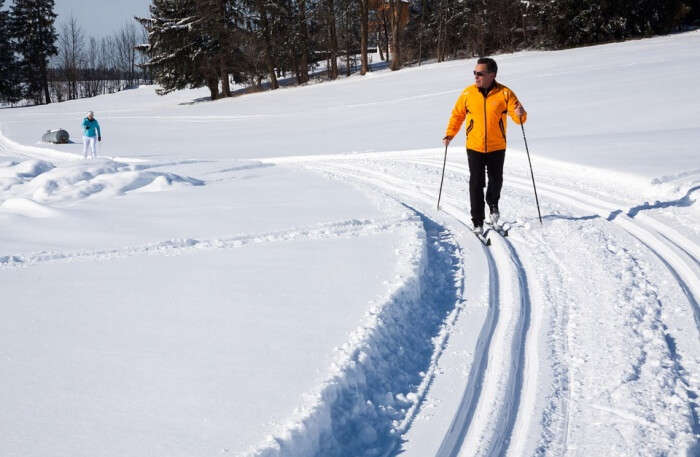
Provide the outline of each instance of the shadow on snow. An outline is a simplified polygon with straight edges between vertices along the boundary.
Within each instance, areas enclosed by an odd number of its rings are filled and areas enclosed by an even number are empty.
[[[448,230],[416,211],[422,221],[426,236],[420,276],[403,286],[379,312],[379,324],[368,339],[370,347],[358,348],[352,358],[354,365],[347,375],[347,383],[330,405],[331,423],[330,431],[320,438],[317,456],[332,457],[383,456],[400,454],[401,436],[396,430],[397,424],[413,418],[407,417],[410,410],[417,411],[422,398],[414,393],[430,367],[433,354],[442,350],[446,341],[439,342],[443,347],[434,347],[445,320],[462,297],[463,279],[460,275],[461,261],[459,249]],[[410,394],[417,395],[411,400],[405,401]]]

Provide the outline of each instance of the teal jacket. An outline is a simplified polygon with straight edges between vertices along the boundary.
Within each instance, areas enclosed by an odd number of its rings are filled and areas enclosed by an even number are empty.
[[[95,131],[97,131],[97,136],[101,137],[101,133],[99,123],[94,117],[92,121],[85,117],[82,123],[83,131],[83,135],[89,137],[95,137],[96,135]]]

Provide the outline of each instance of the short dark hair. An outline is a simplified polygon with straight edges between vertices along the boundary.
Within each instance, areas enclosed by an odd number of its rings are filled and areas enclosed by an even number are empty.
[[[494,59],[487,57],[482,57],[478,59],[477,64],[483,64],[487,65],[487,71],[491,73],[497,73],[498,69],[498,67]]]

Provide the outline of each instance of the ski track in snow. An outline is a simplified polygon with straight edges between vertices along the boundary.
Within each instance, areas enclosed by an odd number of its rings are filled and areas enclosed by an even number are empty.
[[[460,406],[443,440],[438,456],[475,455],[495,456],[504,455],[513,435],[523,387],[523,372],[527,356],[525,340],[530,320],[530,302],[526,276],[516,251],[508,239],[497,239],[490,250],[482,246],[482,252],[488,258],[490,283],[488,317],[480,333],[478,345],[485,347],[477,354],[478,360],[474,365]],[[325,166],[312,166],[335,176],[364,182],[391,195],[399,195],[399,199],[413,205],[431,207],[435,197],[409,182],[370,169],[345,164],[341,165],[333,164]],[[458,203],[447,196],[443,209],[459,222],[453,229],[468,237],[472,236],[467,228],[466,217],[458,208]],[[476,448],[464,448],[464,443],[480,445]]]
[[[620,227],[635,239],[665,266],[686,298],[694,317],[696,330],[700,333],[698,301],[698,277],[697,258],[698,246],[676,230],[649,216],[627,211],[598,196],[587,195],[578,189],[538,182],[538,191],[542,197],[562,203],[568,207],[594,213],[584,219],[596,218]],[[621,299],[622,303],[637,302],[640,287],[644,297],[650,297],[643,307],[633,313],[632,323],[623,329],[634,328],[642,324],[636,316],[647,313],[652,309],[654,318],[648,330],[649,334],[656,333],[656,352],[663,362],[657,362],[663,367],[665,363],[672,368],[669,373],[659,373],[654,376],[666,377],[668,385],[679,386],[680,392],[667,392],[673,399],[682,398],[688,410],[687,417],[691,431],[697,434],[700,429],[697,411],[697,387],[688,379],[689,371],[684,368],[676,351],[674,338],[660,317],[661,302],[657,297],[656,288],[646,276],[639,276],[628,282],[627,291]],[[525,194],[532,191],[530,176],[508,174],[505,180],[506,186],[520,190]],[[575,388],[560,384],[553,395],[567,395],[556,408],[570,415],[571,389],[575,392]],[[559,451],[567,455],[569,451],[578,455],[574,444],[567,452],[566,434],[557,438],[552,436],[551,430],[544,430],[543,441],[551,445],[551,440],[558,440]],[[554,381],[561,383],[565,380],[575,387],[578,376],[573,367],[554,367],[561,370],[562,380]],[[438,159],[412,160],[415,165],[433,167],[435,172],[439,172],[442,164]],[[620,268],[636,271],[640,270],[639,260],[633,255],[629,255],[625,265]],[[447,167],[464,178],[468,177],[468,169],[465,165],[452,164]],[[646,362],[647,353],[633,366],[636,377]],[[641,455],[655,455],[659,451],[652,448],[636,450]],[[546,455],[550,452],[545,444],[537,449],[537,455]],[[634,334],[643,348],[649,338]],[[565,268],[555,255],[547,255],[549,259],[556,260],[561,270]],[[614,243],[615,238],[604,232],[608,244]],[[570,418],[559,425],[563,431],[569,426]],[[639,417],[620,412],[619,417]],[[545,240],[540,238],[538,246],[547,246]],[[665,403],[664,396],[656,398],[657,403]],[[634,420],[640,424],[648,424],[644,419]],[[551,406],[545,414],[554,414]],[[653,430],[663,428],[654,423]],[[653,416],[651,407],[646,414]],[[637,396],[629,401],[640,401]],[[624,455],[624,450],[618,450],[619,455]],[[664,386],[660,386],[659,390],[664,391]],[[614,343],[609,347],[618,347]],[[545,421],[553,419],[545,417]]]
[[[247,455],[268,457],[279,456],[385,456],[394,454],[400,447],[403,433],[409,428],[436,373],[437,362],[452,328],[462,309],[463,279],[460,248],[449,230],[429,219],[418,209],[405,205],[422,221],[424,237],[402,251],[405,259],[400,281],[390,287],[387,297],[374,307],[365,323],[342,349],[344,357],[334,368],[334,374],[313,397],[310,408],[303,410],[259,447],[251,450]]]
[[[630,217],[629,213],[637,214],[630,209],[626,211],[614,204],[597,197],[586,195],[575,189],[569,189],[545,183],[539,183],[538,188],[543,196],[591,213],[619,225],[643,243],[662,261],[677,280],[687,297],[693,308],[696,325],[700,333],[700,279],[698,275],[698,259],[700,259],[700,247],[674,229],[645,215]],[[532,183],[527,177],[510,175],[506,184],[526,192],[531,190]],[[449,165],[450,168],[468,176],[468,170],[465,166]],[[436,161],[415,161],[437,167],[442,165]]]
[[[674,339],[662,318],[662,301],[647,272],[651,268],[627,248],[609,248],[625,254],[621,268],[635,273],[632,278],[622,277],[621,303],[634,303],[632,307],[622,307],[628,314],[621,317],[630,341],[639,341],[640,353],[618,388],[603,388],[600,393],[616,404],[623,398],[641,412],[636,413],[595,403],[582,392],[583,379],[591,374],[581,371],[581,361],[570,358],[578,343],[575,336],[579,305],[567,304],[566,282],[576,273],[563,259],[562,255],[551,248],[543,235],[529,230],[530,222],[515,221],[516,235],[505,239],[492,233],[493,245],[489,250],[468,235],[468,217],[461,208],[466,205],[445,192],[441,208],[452,220],[442,221],[461,241],[470,240],[472,249],[485,255],[489,268],[489,309],[476,345],[476,351],[460,405],[436,455],[440,457],[454,456],[549,455],[577,455],[585,449],[573,438],[581,433],[578,418],[598,410],[638,427],[631,431],[613,421],[609,428],[622,437],[633,434],[638,440],[651,433],[656,440],[636,451],[641,455],[657,455],[665,444],[671,448],[699,431],[695,386],[676,351]],[[631,208],[626,211],[617,204],[574,188],[543,183],[537,186],[543,198],[592,215],[578,218],[545,214],[545,218],[578,220],[597,219],[620,228],[656,257],[668,270],[687,300],[699,332],[698,246],[672,227]],[[430,158],[401,158],[389,153],[383,161],[380,153],[371,158],[319,158],[285,159],[283,163],[301,166],[381,192],[420,210],[423,215],[435,214],[429,210],[436,200],[435,185],[397,175],[400,169],[411,170],[432,179],[442,166],[441,160]],[[545,389],[547,402],[541,410],[536,408],[538,376],[540,333],[548,331],[548,353],[542,355],[550,359],[553,384]],[[651,368],[650,379],[660,379],[657,391],[646,400],[635,391],[633,381]],[[521,199],[532,190],[528,175],[506,175],[505,186],[521,191]],[[523,266],[521,250],[529,257],[536,250],[556,267],[547,268],[537,265]],[[591,232],[606,240],[603,245],[614,246],[619,235],[595,227]],[[543,329],[542,308],[545,303],[554,303],[551,328]],[[673,404],[667,416],[655,418],[653,404]],[[469,175],[467,166],[450,164],[447,171],[464,178]],[[631,451],[623,443],[615,449],[589,450],[620,455]],[[540,281],[531,292],[528,271],[536,274]],[[534,430],[540,435],[536,446],[526,440]],[[392,446],[384,455],[394,455],[399,450]],[[645,366],[652,355],[660,361]]]
[[[421,221],[415,216],[404,217],[381,220],[362,220],[354,219],[343,221],[317,224],[309,227],[262,233],[242,234],[229,237],[210,239],[173,239],[141,246],[99,250],[68,252],[43,252],[26,255],[18,254],[0,255],[0,267],[10,268],[15,267],[26,267],[41,263],[64,261],[101,261],[138,255],[179,255],[200,250],[241,248],[253,244],[273,243],[311,239],[321,240],[322,239],[347,238],[372,235],[379,233],[396,230],[408,224],[417,224]]]

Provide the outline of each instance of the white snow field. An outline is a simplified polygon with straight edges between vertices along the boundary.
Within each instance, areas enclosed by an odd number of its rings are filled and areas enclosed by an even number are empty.
[[[445,152],[440,143],[454,101],[471,79],[474,59],[355,76],[334,82],[208,102],[205,90],[188,90],[158,97],[151,86],[95,98],[34,107],[0,108],[0,457],[197,457],[225,455],[256,457],[463,456],[700,456],[700,209],[696,202],[700,194],[700,30],[671,36],[555,52],[525,52],[498,56],[499,80],[516,92],[530,114],[526,130],[544,223],[539,224],[521,129],[510,122],[501,213],[512,228],[506,239],[491,231],[489,248],[470,233],[467,168],[463,132],[450,146],[440,211],[435,208]],[[79,121],[90,108],[102,125],[103,140],[97,160],[83,160]],[[45,129],[67,128],[76,144],[51,145],[38,142]]]

